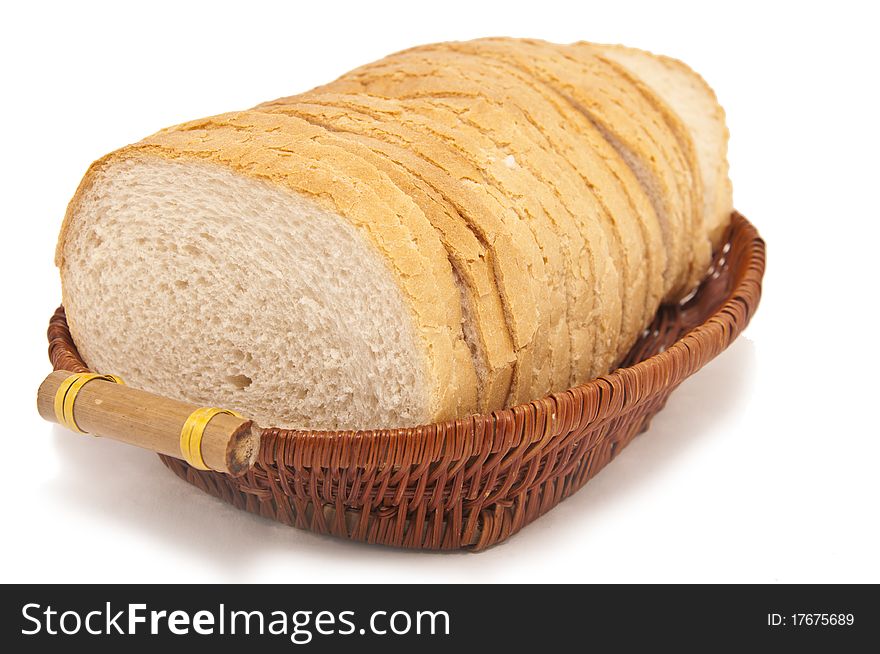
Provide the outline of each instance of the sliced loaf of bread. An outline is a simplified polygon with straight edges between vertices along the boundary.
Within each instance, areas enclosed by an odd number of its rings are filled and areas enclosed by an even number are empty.
[[[57,251],[68,321],[78,349],[91,368],[122,375],[130,384],[171,397],[236,409],[264,424],[311,429],[350,429],[409,426],[503,408],[581,383],[614,367],[653,317],[661,301],[682,298],[701,278],[731,212],[723,113],[705,82],[681,63],[623,47],[502,39],[414,47],[353,71],[330,84],[242,111],[185,123],[112,153],[92,165],[68,208]]]

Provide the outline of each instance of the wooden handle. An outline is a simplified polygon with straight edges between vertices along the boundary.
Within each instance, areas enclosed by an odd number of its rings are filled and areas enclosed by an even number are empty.
[[[200,406],[161,397],[151,393],[101,379],[95,379],[81,386],[73,399],[72,410],[75,425],[89,435],[106,437],[181,459],[188,459],[181,451],[181,431],[188,419]],[[258,455],[261,429],[248,419],[223,413],[213,416],[205,427],[201,440],[200,452],[206,466],[210,469],[238,476],[250,469]],[[39,388],[37,398],[38,411],[43,418],[51,422],[60,423],[55,411],[55,398],[60,387],[73,373],[65,371],[55,371],[47,376]]]

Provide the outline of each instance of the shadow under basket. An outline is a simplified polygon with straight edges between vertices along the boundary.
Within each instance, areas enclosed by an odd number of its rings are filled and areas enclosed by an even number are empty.
[[[176,475],[236,507],[303,529],[359,541],[426,550],[455,549],[482,550],[508,538],[583,486],[647,426],[676,387],[730,345],[748,323],[759,302],[766,249],[754,226],[736,212],[707,277],[691,298],[679,305],[664,305],[618,369],[581,386],[512,408],[422,427],[367,431],[304,431],[264,428],[257,463],[242,477],[195,469],[181,460],[160,454],[161,459]],[[63,308],[58,308],[49,325],[49,355],[55,370],[88,372],[70,336]]]

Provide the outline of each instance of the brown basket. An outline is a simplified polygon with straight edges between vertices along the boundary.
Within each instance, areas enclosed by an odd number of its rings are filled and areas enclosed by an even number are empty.
[[[759,302],[765,258],[765,246],[754,227],[742,215],[734,214],[722,249],[717,252],[707,278],[692,297],[682,305],[664,306],[618,370],[581,386],[509,409],[416,428],[351,432],[296,431],[273,428],[264,429],[257,464],[242,477],[197,470],[181,460],[161,455],[162,461],[181,478],[238,507],[294,526],[350,539],[408,548],[482,550],[507,538],[583,486],[643,430],[678,385],[725,349],[747,325]],[[88,371],[70,336],[63,308],[57,309],[48,329],[50,358],[55,370]]]

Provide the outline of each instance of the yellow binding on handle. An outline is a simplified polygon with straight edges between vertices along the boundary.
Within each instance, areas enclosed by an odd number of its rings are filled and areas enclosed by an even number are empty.
[[[211,419],[219,414],[226,414],[241,418],[240,414],[230,410],[213,407],[202,407],[192,412],[186,420],[181,430],[180,437],[180,451],[183,459],[190,465],[200,470],[209,470],[210,468],[206,466],[201,451],[201,444],[204,431]]]
[[[124,381],[118,376],[106,374],[88,373],[75,373],[66,378],[59,387],[54,397],[54,409],[57,420],[62,426],[79,433],[86,433],[77,425],[74,415],[74,404],[78,393],[88,382],[98,379],[124,385]]]

